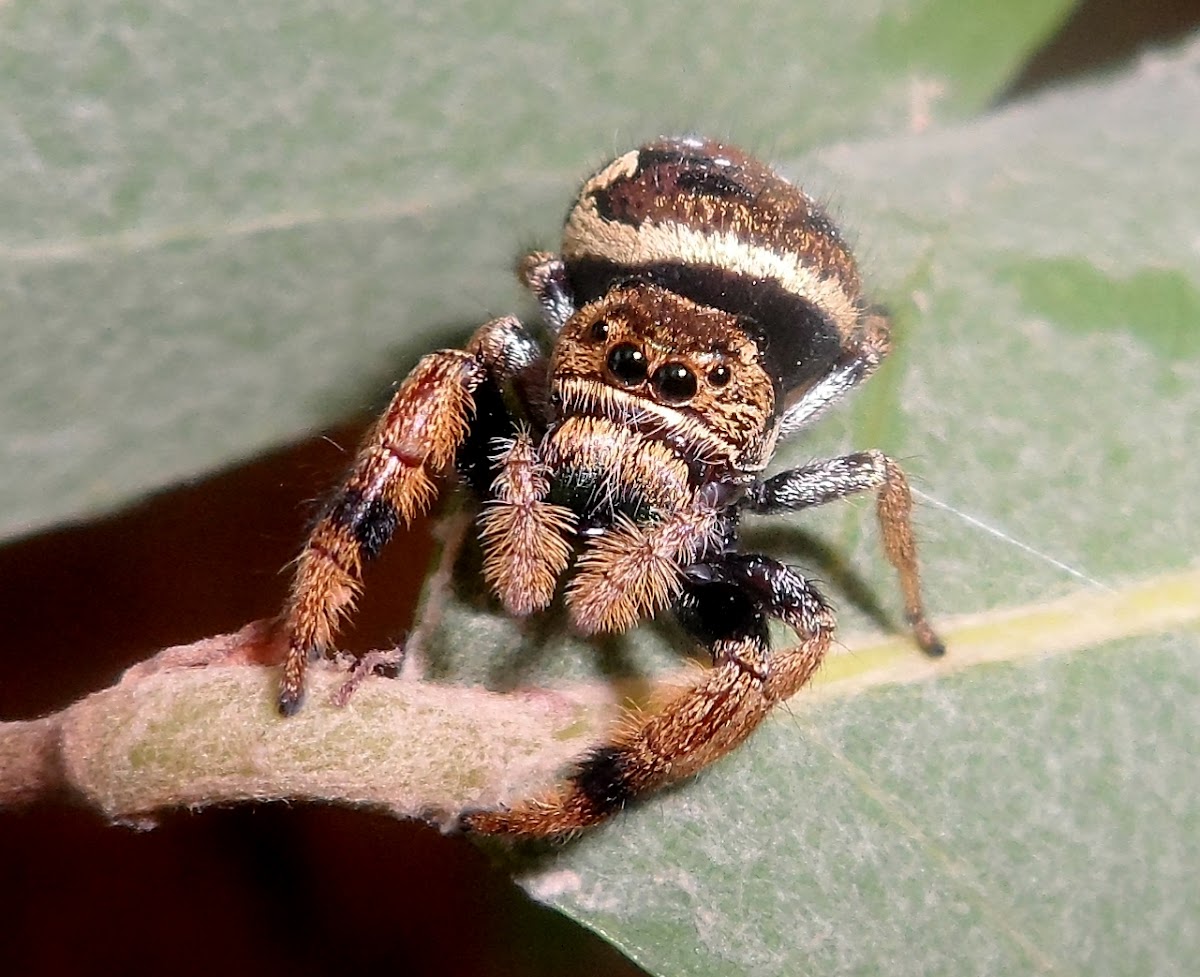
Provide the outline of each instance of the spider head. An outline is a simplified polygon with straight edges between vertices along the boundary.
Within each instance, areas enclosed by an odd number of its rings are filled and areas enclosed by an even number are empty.
[[[637,282],[614,288],[579,310],[565,325],[557,340],[552,365],[552,390],[565,413],[599,413],[618,421],[659,430],[678,441],[696,441],[696,455],[714,457],[737,468],[754,468],[764,461],[775,420],[775,390],[758,348],[735,315],[694,302],[659,285]]]

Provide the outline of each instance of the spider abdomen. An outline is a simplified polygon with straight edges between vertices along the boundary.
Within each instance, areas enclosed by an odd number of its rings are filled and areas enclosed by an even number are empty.
[[[608,164],[584,184],[566,223],[562,252],[567,276],[579,305],[598,299],[619,284],[651,282],[703,305],[737,315],[747,333],[759,346],[782,408],[792,392],[804,389],[830,371],[846,345],[856,337],[862,316],[861,285],[854,259],[831,220],[813,199],[762,163],[736,149],[709,139],[664,139],[625,154]]]

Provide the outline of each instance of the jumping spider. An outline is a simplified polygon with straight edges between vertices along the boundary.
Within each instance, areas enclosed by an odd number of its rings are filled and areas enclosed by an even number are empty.
[[[538,300],[553,344],[548,353],[514,317],[482,325],[463,350],[436,351],[420,360],[367,436],[342,487],[333,495],[301,553],[283,620],[289,642],[278,707],[289,715],[301,705],[306,662],[331,647],[340,617],[354,604],[363,563],[377,556],[394,531],[433,503],[438,478],[454,470],[482,501],[479,522],[486,580],[510,614],[526,615],[548,606],[565,571],[574,566],[564,597],[573,625],[584,634],[622,631],[668,607],[713,657],[713,669],[656,713],[630,718],[604,743],[583,756],[557,791],[504,809],[470,812],[461,821],[469,831],[518,837],[561,836],[593,825],[644,793],[693,774],[739,745],[772,709],[809,682],[830,645],[836,619],[828,603],[805,576],[769,556],[738,552],[741,516],[798,511],[863,491],[875,491],[885,553],[899,574],[907,615],[920,646],[932,656],[944,650],[923,611],[907,481],[894,460],[872,449],[762,477],[779,438],[797,432],[874,371],[889,349],[889,320],[863,303],[855,260],[828,217],[807,195],[743,152],[711,140],[663,139],[622,155],[586,181],[566,221],[561,254],[532,253],[520,265],[519,275]],[[767,616],[777,617],[797,632],[798,644],[781,653],[769,650]]]

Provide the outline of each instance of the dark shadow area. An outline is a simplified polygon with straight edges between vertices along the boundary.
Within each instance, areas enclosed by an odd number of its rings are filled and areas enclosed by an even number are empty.
[[[1129,3],[1122,0],[1089,0],[1079,5],[1055,36],[1033,56],[997,101],[1001,103],[1023,98],[1048,85],[1062,84],[1100,70],[1114,70],[1147,50],[1180,41],[1200,25],[1200,0],[1154,0],[1144,3]]]
[[[48,805],[6,815],[0,839],[0,865],[7,894],[0,944],[5,973],[28,975],[73,974],[172,975],[248,974],[299,977],[338,974],[470,975],[641,974],[609,946],[557,914],[530,902],[480,850],[419,825],[357,811],[280,805],[168,816],[153,832],[111,828],[89,813]]]

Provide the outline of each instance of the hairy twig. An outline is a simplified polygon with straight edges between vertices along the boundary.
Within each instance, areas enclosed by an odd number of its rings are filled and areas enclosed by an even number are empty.
[[[495,693],[477,687],[391,679],[360,672],[344,705],[336,704],[350,674],[342,664],[322,663],[312,669],[307,706],[295,717],[283,720],[275,710],[277,677],[269,625],[258,621],[235,633],[165,650],[128,670],[118,683],[46,718],[0,724],[0,808],[60,794],[76,797],[116,821],[144,824],[164,809],[248,801],[303,799],[366,806],[447,826],[465,808],[503,804],[554,783],[569,762],[595,744],[619,717],[625,688],[605,682],[556,689]],[[832,656],[805,698],[852,694],[875,685],[924,680],[979,664],[1080,649],[1122,637],[1196,626],[1199,571],[1192,569],[1131,583],[1115,591],[1080,591],[1055,600],[947,622],[953,653],[936,663],[915,653],[908,638],[894,637],[867,643],[851,640],[853,654]],[[665,678],[668,685],[695,680],[692,667]],[[371,653],[386,661],[395,652]]]
[[[237,632],[166,650],[129,670],[115,686],[94,694],[53,715],[35,721],[0,723],[0,806],[13,806],[58,793],[69,793],[116,822],[143,823],[164,809],[250,801],[311,799],[377,808],[396,815],[447,824],[465,807],[495,804],[547,781],[590,742],[618,710],[615,692],[603,699],[593,690],[495,694],[479,688],[367,678],[344,707],[329,701],[346,679],[345,671],[330,662],[312,671],[308,704],[296,718],[282,719],[274,709],[276,669],[257,664],[267,629],[257,622]]]

